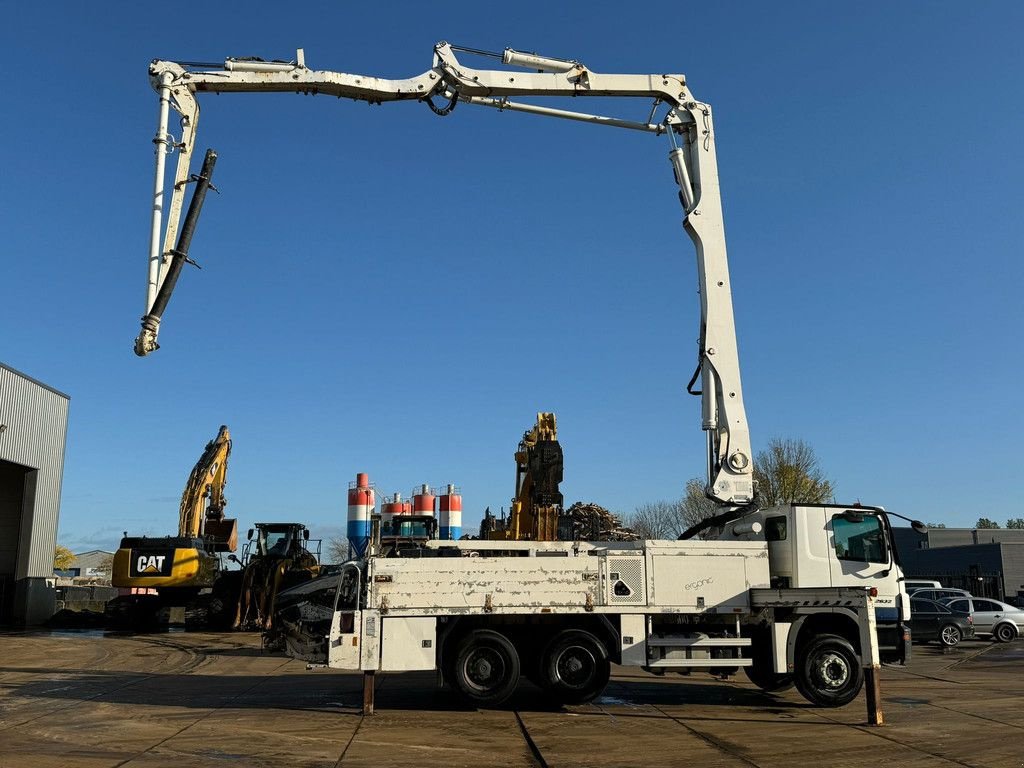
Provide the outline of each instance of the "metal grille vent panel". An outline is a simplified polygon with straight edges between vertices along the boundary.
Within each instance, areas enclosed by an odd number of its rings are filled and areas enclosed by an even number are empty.
[[[608,604],[646,604],[644,560],[640,559],[629,559],[609,558],[608,563],[608,574],[619,574],[619,579],[609,579],[608,590]],[[628,594],[617,594],[616,585],[621,581],[628,589]]]

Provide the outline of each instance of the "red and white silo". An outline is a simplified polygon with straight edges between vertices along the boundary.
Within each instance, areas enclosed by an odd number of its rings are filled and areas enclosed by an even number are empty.
[[[370,485],[367,473],[358,473],[355,482],[350,483],[348,494],[348,516],[347,529],[348,537],[356,553],[360,557],[364,554],[370,538],[371,513],[375,505],[375,491]]]
[[[423,484],[416,489],[412,496],[412,514],[415,516],[435,516],[435,496],[431,488],[427,484]]]
[[[459,489],[450,483],[447,487],[447,492],[439,497],[439,535],[442,540],[457,540],[461,537],[462,523],[462,499]]]
[[[394,519],[396,515],[400,516],[403,512],[403,506],[400,493],[394,493],[392,498],[382,503],[381,525],[383,534],[390,535],[397,533],[397,527],[398,523]]]

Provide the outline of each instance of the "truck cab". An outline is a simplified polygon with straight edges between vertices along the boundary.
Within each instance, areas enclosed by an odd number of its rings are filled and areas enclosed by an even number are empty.
[[[772,587],[786,588],[815,587],[867,587],[876,589],[875,609],[881,659],[886,662],[902,662],[909,658],[909,602],[896,549],[892,544],[891,529],[884,510],[877,507],[810,504],[787,504],[760,510],[744,520],[748,523],[753,520],[761,523],[762,534],[750,533],[746,536],[763,535],[768,545]]]

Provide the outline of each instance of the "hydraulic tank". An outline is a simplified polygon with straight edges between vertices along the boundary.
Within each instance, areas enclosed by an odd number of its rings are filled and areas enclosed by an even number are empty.
[[[355,481],[349,485],[348,498],[348,515],[347,532],[349,540],[357,556],[361,557],[365,553],[370,537],[370,517],[375,504],[374,489],[370,487],[367,473],[358,473]]]
[[[458,540],[462,534],[462,498],[458,488],[450,483],[447,487],[447,492],[439,497],[439,537],[443,540]]]

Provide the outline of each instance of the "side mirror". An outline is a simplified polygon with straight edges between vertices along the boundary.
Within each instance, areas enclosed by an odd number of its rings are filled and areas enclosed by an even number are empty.
[[[309,540],[310,536],[310,531],[307,529],[303,529],[303,537],[305,540]]]
[[[922,535],[927,534],[929,530],[926,524],[916,520],[911,521],[911,528],[917,533]]]
[[[254,533],[254,529],[250,528],[247,532],[247,540],[252,540]]]

